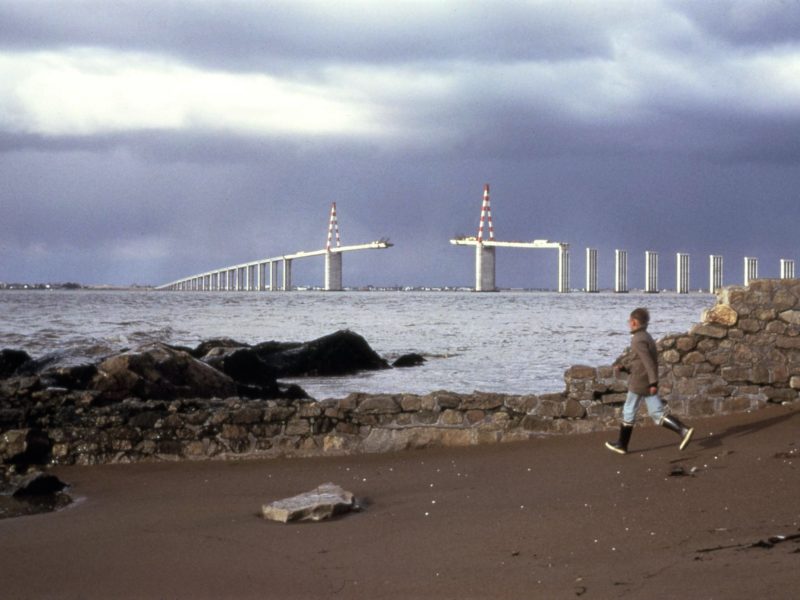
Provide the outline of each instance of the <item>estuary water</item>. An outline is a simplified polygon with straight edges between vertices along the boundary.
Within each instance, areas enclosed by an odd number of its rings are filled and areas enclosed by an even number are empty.
[[[228,337],[251,344],[269,340],[306,341],[346,328],[363,335],[373,348],[390,361],[405,353],[418,352],[428,359],[422,367],[365,373],[346,377],[291,379],[317,399],[342,397],[353,391],[376,393],[427,393],[441,388],[465,393],[475,390],[520,394],[563,390],[563,373],[571,364],[609,365],[628,344],[627,316],[634,307],[645,306],[651,310],[651,332],[654,336],[687,331],[716,300],[710,294],[643,294],[523,292],[476,293],[468,292],[255,292],[71,291],[14,291],[0,291],[0,348],[22,348],[36,358],[53,351],[65,352],[79,362],[154,341],[191,346],[211,337]]]

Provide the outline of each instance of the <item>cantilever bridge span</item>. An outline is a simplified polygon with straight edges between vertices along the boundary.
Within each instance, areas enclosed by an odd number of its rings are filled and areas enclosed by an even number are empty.
[[[386,239],[361,244],[346,246],[341,246],[335,201],[331,207],[327,243],[324,249],[313,251],[301,251],[291,254],[257,260],[212,270],[180,279],[157,287],[160,290],[189,291],[270,291],[292,290],[292,261],[299,259],[320,256],[325,257],[324,289],[328,291],[339,291],[343,289],[342,268],[342,254],[349,251],[390,248],[392,244]],[[280,279],[279,267],[282,267]]]
[[[503,247],[537,249],[545,249],[550,248],[558,250],[558,292],[568,292],[570,288],[569,273],[569,243],[539,239],[528,242],[514,241],[495,241],[491,215],[489,185],[485,184],[479,227],[477,237],[462,237],[451,239],[450,243],[454,245],[475,246],[476,250],[476,257],[475,270],[476,276],[475,291],[496,291],[495,279],[496,275],[495,256],[495,247]],[[484,239],[484,226],[488,226],[488,239]]]

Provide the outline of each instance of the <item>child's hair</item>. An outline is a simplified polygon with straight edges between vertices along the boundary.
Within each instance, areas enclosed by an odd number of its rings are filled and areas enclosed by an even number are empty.
[[[649,322],[650,317],[649,312],[646,308],[637,308],[631,312],[630,317],[636,320],[643,326],[647,326]]]

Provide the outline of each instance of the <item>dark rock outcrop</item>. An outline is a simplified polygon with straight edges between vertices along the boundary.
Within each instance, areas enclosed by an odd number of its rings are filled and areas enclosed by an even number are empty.
[[[9,430],[4,432],[0,437],[0,464],[14,465],[21,470],[27,469],[30,465],[41,465],[50,461],[53,442],[45,431],[36,428]]]
[[[363,370],[375,370],[388,368],[388,363],[373,350],[362,336],[349,330],[342,330],[306,343],[288,344],[269,342],[252,347],[264,363],[279,377],[346,375]]]
[[[62,491],[67,487],[67,484],[60,480],[57,476],[39,471],[32,471],[14,483],[14,488],[11,495],[17,498],[28,498],[36,496],[41,496],[52,495]]]
[[[237,385],[231,377],[196,359],[186,352],[180,351],[163,344],[156,343],[135,351],[128,351],[105,360],[98,365],[97,372],[90,382],[90,389],[100,392],[101,399],[107,402],[117,402],[132,396],[140,398],[154,398],[166,400],[194,397],[201,398],[234,396],[237,392]]]
[[[264,389],[268,393],[274,393],[278,391],[275,371],[261,359],[257,352],[249,347],[224,347],[220,346],[210,350],[202,357],[202,361],[229,376],[237,383]]]
[[[425,363],[426,359],[422,355],[415,353],[408,353],[410,354],[405,354],[399,357],[392,363],[392,367],[399,368],[405,368],[419,366]]]
[[[31,357],[25,352],[21,350],[11,349],[2,349],[0,352],[0,379],[4,379],[14,375],[17,370],[23,365],[31,360]]]

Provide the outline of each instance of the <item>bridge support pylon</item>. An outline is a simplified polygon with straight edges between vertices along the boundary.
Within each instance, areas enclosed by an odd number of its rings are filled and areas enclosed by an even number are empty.
[[[325,257],[324,287],[325,291],[340,291],[343,289],[342,274],[342,254],[338,252],[328,252]]]
[[[283,269],[282,276],[283,274],[282,288],[280,288],[284,291],[291,291],[292,287],[292,259],[283,259]]]
[[[475,291],[481,292],[484,291],[496,291],[496,253],[494,247],[488,247],[481,244],[476,244],[476,276]]]

